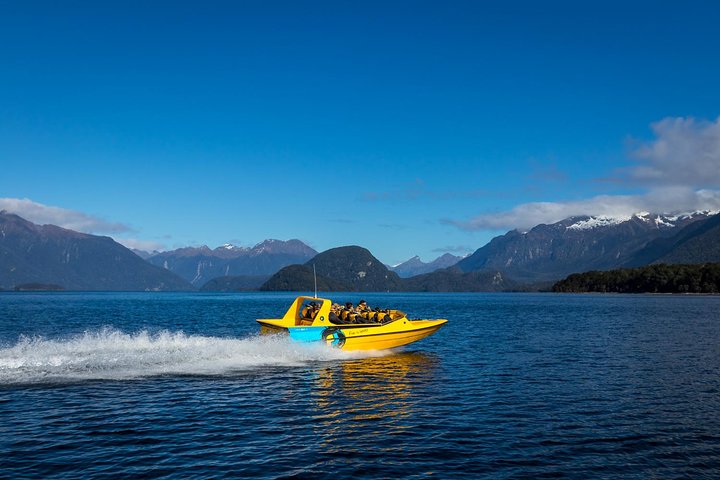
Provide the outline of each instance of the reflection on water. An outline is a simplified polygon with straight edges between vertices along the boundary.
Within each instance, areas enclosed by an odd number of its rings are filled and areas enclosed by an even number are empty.
[[[313,417],[316,430],[326,448],[331,448],[335,438],[350,436],[361,444],[366,443],[377,449],[381,445],[376,445],[377,435],[398,435],[411,428],[411,420],[416,416],[420,399],[416,394],[416,390],[423,387],[431,379],[438,360],[434,355],[414,352],[401,352],[386,356],[343,362],[316,371],[316,386],[313,391],[312,398],[316,411]]]

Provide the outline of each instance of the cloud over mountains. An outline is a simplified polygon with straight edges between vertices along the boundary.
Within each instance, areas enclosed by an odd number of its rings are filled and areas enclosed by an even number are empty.
[[[683,212],[701,210],[720,210],[720,192],[713,190],[696,190],[680,187],[670,187],[653,190],[643,195],[602,195],[582,200],[566,202],[534,202],[521,204],[508,211],[496,213],[481,214],[467,221],[445,220],[444,223],[454,225],[464,230],[472,231],[481,230],[510,230],[514,229],[527,230],[540,223],[550,224],[572,216],[589,215],[603,215],[613,217],[621,217],[644,211],[653,212]]]
[[[73,210],[41,204],[26,198],[22,199],[12,198],[0,198],[0,210],[4,210],[18,215],[34,223],[41,224],[53,224],[61,227],[86,233],[103,234],[109,234],[126,233],[134,230],[128,226],[117,222],[109,222],[97,217]]]
[[[651,125],[655,138],[648,142],[641,142],[630,154],[635,160],[633,165],[619,172],[619,181],[633,189],[641,189],[640,193],[620,195],[600,195],[585,199],[557,202],[535,202],[520,204],[507,211],[482,213],[468,220],[447,219],[442,221],[467,231],[490,230],[528,229],[540,223],[554,223],[570,216],[587,215],[626,216],[640,211],[659,212],[675,212],[705,210],[720,210],[720,117],[715,122],[689,118],[666,118]]]
[[[4,210],[18,215],[36,224],[50,224],[85,233],[110,235],[118,242],[129,248],[134,248],[147,251],[162,250],[166,248],[164,243],[152,240],[146,240],[119,236],[135,232],[135,230],[127,225],[117,222],[109,222],[98,217],[77,211],[58,207],[45,205],[26,198],[22,199],[14,198],[0,198],[0,211]]]

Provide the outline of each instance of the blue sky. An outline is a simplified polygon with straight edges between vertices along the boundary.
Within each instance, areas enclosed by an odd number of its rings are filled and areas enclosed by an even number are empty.
[[[720,8],[716,2],[556,2],[272,2],[0,2],[0,206],[36,221],[112,236],[125,244],[157,249],[230,242],[247,246],[269,238],[299,238],[319,250],[353,244],[365,246],[384,262],[395,263],[417,254],[428,261],[446,252],[469,253],[504,231],[558,220],[572,214],[619,214],[640,210],[661,211],[720,208],[720,36]]]

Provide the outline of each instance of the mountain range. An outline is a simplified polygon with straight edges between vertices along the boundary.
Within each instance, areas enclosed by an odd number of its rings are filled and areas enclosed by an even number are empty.
[[[80,233],[52,225],[37,225],[13,214],[2,211],[0,215],[0,289],[19,289],[34,288],[41,289],[136,291],[155,290],[193,290],[191,284],[168,271],[150,264],[111,238]]]
[[[361,247],[348,246],[331,249],[316,256],[304,264],[294,264],[281,269],[276,275],[247,275],[225,276],[212,279],[201,287],[201,291],[238,291],[259,289],[268,290],[296,290],[302,286],[310,289],[316,279],[320,290],[353,291],[360,289],[383,291],[393,291],[405,289],[406,282],[397,280],[436,270],[455,264],[461,257],[446,254],[429,263],[424,263],[416,256],[394,267],[384,265],[367,250]],[[314,277],[312,270],[313,263],[316,270]]]
[[[260,289],[274,291],[313,291],[315,278],[320,291],[355,291],[378,292],[417,291],[433,292],[454,291],[501,291],[515,288],[514,282],[505,279],[501,272],[476,272],[464,273],[452,267],[434,272],[403,279],[383,264],[366,249],[358,246],[346,246],[325,251],[303,265],[294,265],[286,267],[271,277]]]
[[[190,290],[201,286],[206,291],[255,289],[272,290],[312,290],[316,279],[320,290],[380,291],[497,291],[539,288],[574,273],[662,263],[699,263],[720,261],[720,216],[713,212],[697,212],[675,215],[641,213],[621,218],[583,216],[573,217],[548,225],[540,224],[526,232],[512,231],[498,237],[453,265],[426,273],[411,275],[429,266],[415,257],[394,268],[407,278],[390,269],[361,246],[338,247],[319,253],[298,240],[267,240],[251,248],[224,245],[215,249],[200,247],[150,254],[146,260],[109,238],[81,233],[51,225],[37,225],[7,212],[0,212],[0,289],[137,290]],[[430,264],[452,263],[458,258],[446,254]]]
[[[670,239],[680,234],[692,236],[692,232],[704,222],[716,217],[716,212],[694,212],[678,215],[640,213],[626,217],[581,216],[568,218],[550,225],[541,224],[526,232],[514,230],[495,238],[455,265],[463,272],[498,270],[516,281],[528,283],[557,280],[573,273],[591,270],[604,270],[644,262],[649,263],[661,257],[648,254],[648,249],[652,249],[651,242],[660,242],[655,250],[660,249],[666,239]],[[673,246],[669,244],[663,255],[670,255]],[[704,258],[707,253],[698,250],[696,258]]]
[[[166,269],[178,275],[197,287],[203,286],[209,281],[219,277],[238,276],[260,278],[264,276],[268,277],[287,265],[303,263],[319,253],[296,238],[288,241],[268,239],[250,248],[246,247],[238,247],[231,244],[226,244],[211,250],[208,246],[196,247],[188,247],[154,254],[147,257],[146,261],[152,264]]]
[[[464,258],[447,253],[443,254],[443,255],[428,263],[423,262],[419,256],[415,256],[408,260],[397,265],[388,268],[396,273],[402,278],[407,278],[418,275],[429,273],[441,269],[450,267],[454,265]]]

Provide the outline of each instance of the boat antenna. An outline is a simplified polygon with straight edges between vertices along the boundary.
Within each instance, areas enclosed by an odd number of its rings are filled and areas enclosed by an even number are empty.
[[[315,265],[313,262],[313,271],[314,279],[315,293],[314,298],[318,298],[317,295],[317,285],[316,272]]]

